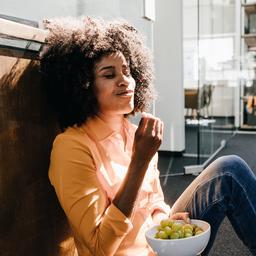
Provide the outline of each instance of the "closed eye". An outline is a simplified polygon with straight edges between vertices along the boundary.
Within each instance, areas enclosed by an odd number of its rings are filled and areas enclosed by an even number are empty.
[[[115,77],[115,74],[107,74],[103,76],[106,77],[104,78],[111,79]]]

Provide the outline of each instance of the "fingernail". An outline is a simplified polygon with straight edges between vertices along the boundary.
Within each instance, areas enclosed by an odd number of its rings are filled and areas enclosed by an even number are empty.
[[[146,117],[147,115],[147,113],[146,112],[142,112],[142,117]]]

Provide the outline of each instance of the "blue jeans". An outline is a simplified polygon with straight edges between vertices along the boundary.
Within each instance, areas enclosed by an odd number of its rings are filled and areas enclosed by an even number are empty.
[[[242,159],[233,155],[221,157],[208,166],[188,187],[182,194],[172,207],[172,213],[180,211],[188,211],[191,218],[200,219],[207,221],[211,224],[211,235],[210,240],[205,251],[201,254],[207,256],[212,246],[219,227],[225,216],[227,216],[235,231],[238,236],[248,248],[251,251],[252,255],[256,255],[256,177],[247,164]]]

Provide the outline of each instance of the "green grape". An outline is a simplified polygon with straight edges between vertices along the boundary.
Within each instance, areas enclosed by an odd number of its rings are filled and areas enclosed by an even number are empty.
[[[160,239],[177,239],[191,237],[200,234],[204,232],[203,229],[198,226],[194,224],[183,223],[174,221],[169,219],[166,219],[161,221],[159,226],[157,226],[157,231],[155,235],[155,238]]]
[[[178,232],[174,231],[172,231],[170,235],[170,238],[173,239],[179,239],[180,237]]]
[[[194,228],[194,226],[190,224],[184,224],[183,227],[184,231],[186,229],[190,229],[192,232]]]
[[[169,225],[169,220],[167,219],[165,220],[161,220],[160,225],[163,229],[164,228]]]
[[[195,224],[191,224],[191,225],[194,231],[194,229],[198,226]]]
[[[199,231],[195,232],[195,235],[198,235],[204,232],[201,230],[197,230]]]
[[[197,231],[202,231],[202,229],[200,227],[196,226],[194,230],[195,234]]]
[[[172,225],[172,229],[175,231],[177,231],[181,229],[182,228],[182,224],[180,223],[175,223]]]
[[[163,231],[165,229],[161,227],[163,226],[160,225],[158,226],[157,227],[158,232],[159,231]]]
[[[171,227],[172,227],[172,226],[175,222],[172,220],[168,219],[168,226]]]
[[[168,234],[164,231],[159,231],[158,234],[159,238],[164,239],[168,239]]]
[[[172,228],[170,226],[166,226],[164,229],[164,230],[167,234],[169,237],[172,231]]]
[[[159,237],[159,232],[157,232],[154,237],[155,238],[157,239],[161,237]]]
[[[189,233],[193,234],[193,230],[190,229],[190,228],[187,228],[183,229],[184,233]]]
[[[185,233],[183,229],[181,229],[177,231],[179,234],[179,238],[184,238],[184,235]]]
[[[184,233],[184,237],[186,238],[191,237],[194,235],[190,232],[186,232],[188,233]]]

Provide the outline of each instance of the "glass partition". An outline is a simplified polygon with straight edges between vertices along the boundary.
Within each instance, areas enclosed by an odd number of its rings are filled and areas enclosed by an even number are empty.
[[[237,86],[235,53],[236,47],[235,35],[236,31],[235,1],[229,0],[198,0],[196,1],[184,0],[184,80],[185,102],[186,132],[186,155],[197,157],[197,163],[202,164],[208,159],[232,136],[234,129],[236,85]],[[194,29],[188,29],[192,22]]]

